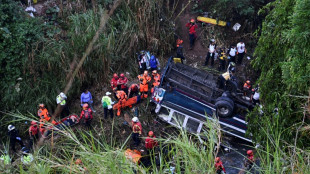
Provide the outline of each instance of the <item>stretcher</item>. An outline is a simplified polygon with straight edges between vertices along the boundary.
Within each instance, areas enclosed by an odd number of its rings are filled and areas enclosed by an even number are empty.
[[[64,130],[69,127],[73,127],[75,125],[79,123],[79,119],[78,115],[77,115],[74,114],[70,115],[64,118],[57,122],[52,123],[53,125],[47,127],[47,132],[46,136],[47,136],[54,131]]]
[[[230,23],[228,22],[218,20],[206,17],[198,16],[197,19],[197,21],[204,22],[204,23],[208,23],[221,26],[230,26]]]
[[[119,117],[120,113],[120,110],[127,107],[133,107],[131,106],[137,103],[141,100],[141,96],[139,95],[137,96],[135,96],[126,100],[122,100],[117,103],[114,105],[113,106],[113,110],[118,110],[117,114]]]
[[[127,149],[125,152],[125,157],[129,160],[136,164],[139,164],[140,163],[140,159],[142,158],[141,154],[142,153],[137,150],[135,150]]]

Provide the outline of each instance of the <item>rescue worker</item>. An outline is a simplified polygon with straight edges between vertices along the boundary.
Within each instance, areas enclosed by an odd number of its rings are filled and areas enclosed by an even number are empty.
[[[106,92],[106,96],[103,96],[102,99],[102,105],[104,109],[104,118],[107,119],[108,111],[112,120],[113,118],[113,109],[112,105],[113,103],[110,97],[108,97],[112,94],[110,92]]]
[[[39,130],[42,136],[44,136],[45,129],[47,125],[48,122],[43,116],[40,120]]]
[[[150,70],[152,71],[155,70],[159,70],[160,64],[158,58],[154,55],[152,55],[149,61]]]
[[[227,50],[228,60],[228,65],[231,61],[232,62],[236,63],[236,56],[237,50],[235,45],[231,45],[228,51]]]
[[[145,140],[145,147],[148,151],[149,153],[153,148],[154,150],[154,147],[158,146],[158,140],[157,142],[156,137],[153,132],[154,131],[149,131],[148,134],[148,136]]]
[[[90,108],[91,108],[92,112],[96,112],[93,107],[92,105],[93,101],[92,95],[91,94],[88,90],[87,88],[86,88],[83,93],[82,93],[80,98],[81,100],[81,104],[82,108],[85,103],[87,103]]]
[[[16,150],[15,145],[17,141],[20,144],[21,148],[24,148],[24,145],[18,132],[15,128],[15,126],[11,125],[9,125],[8,128],[8,135],[10,138],[10,145],[14,153],[15,151],[16,153]]]
[[[219,76],[219,89],[223,89],[226,90],[226,83],[227,81],[232,79],[235,72],[235,68],[234,67],[230,70],[232,71],[228,71]]]
[[[246,80],[246,81],[243,86],[243,95],[244,97],[248,96],[248,95],[250,92],[252,88],[250,80]]]
[[[238,43],[236,47],[237,47],[237,53],[238,57],[237,64],[240,64],[238,65],[242,64],[242,62],[244,55],[247,51],[245,47],[245,45],[243,41],[242,41]]]
[[[36,142],[39,137],[39,129],[38,125],[36,121],[31,121],[31,126],[29,128],[29,135],[30,139],[29,144],[29,148],[32,148],[34,143]]]
[[[225,174],[226,172],[226,171],[220,158],[221,157],[216,157],[215,161],[215,165],[216,173],[219,174],[223,174],[224,173]]]
[[[127,77],[124,77],[126,76],[122,73],[121,73],[119,78],[117,82],[117,89],[119,90],[123,90],[127,95],[128,93],[128,89],[127,85],[128,81]]]
[[[91,122],[93,118],[92,113],[91,107],[90,109],[89,106],[86,102],[84,105],[83,103],[83,109],[80,115],[79,121],[80,120],[83,118],[84,118],[84,123],[83,121],[84,125],[85,125],[89,128],[91,128]]]
[[[44,104],[39,104],[39,109],[37,113],[40,119],[42,119],[43,116],[48,122],[50,120],[51,116],[46,108]]]
[[[183,54],[183,45],[182,47],[183,40],[179,39],[177,39],[176,44],[177,42],[176,46],[177,48],[176,52],[176,56],[177,58],[181,58],[181,62],[183,63],[183,61],[185,58]]]
[[[259,106],[260,102],[260,98],[259,100],[260,96],[259,89],[259,85],[257,85],[253,90],[252,88],[252,92],[250,100],[253,104],[254,105],[258,104]]]
[[[207,66],[209,62],[210,57],[211,59],[211,65],[213,68],[214,62],[214,58],[216,50],[216,48],[215,39],[211,39],[210,42],[209,46],[208,47],[208,51],[205,62],[204,66]]]
[[[134,83],[134,84],[131,85],[128,91],[128,98],[132,98],[133,96],[137,96],[139,93],[139,85]]]
[[[247,152],[247,156],[245,160],[244,165],[246,169],[247,170],[251,170],[255,161],[254,156],[254,154],[252,150],[248,150]]]
[[[69,115],[69,111],[66,103],[67,96],[62,92],[56,97],[56,103],[59,104],[60,104],[61,108],[61,114],[60,114],[62,118],[63,118]]]
[[[148,84],[151,80],[151,78],[148,74],[148,71],[144,71],[144,74],[143,75],[139,75],[138,78],[140,82],[140,86],[141,98],[147,98],[148,94]]]
[[[153,70],[155,71],[152,71],[153,81],[151,92],[152,94],[154,90],[154,87],[158,87],[160,84],[160,75],[161,74],[157,73],[157,70]]]
[[[122,106],[124,102],[125,103],[127,100],[127,96],[125,92],[121,90],[117,91],[116,95],[119,101],[118,103]],[[119,107],[117,111],[117,116],[120,116],[121,112],[121,107]]]
[[[133,117],[132,120],[132,138],[133,140],[135,145],[138,146],[140,143],[140,138],[139,138],[142,134],[142,128],[141,124],[138,119],[137,117]]]
[[[218,71],[224,71],[226,66],[226,61],[227,57],[224,51],[225,50],[220,49],[219,53],[220,51],[219,58],[219,66]]]
[[[140,74],[144,74],[143,73],[147,68],[147,63],[148,59],[147,61],[147,56],[145,52],[146,51],[141,51],[138,57],[139,66]]]
[[[196,30],[198,27],[196,23],[195,25],[195,19],[191,19],[189,23],[186,24],[186,26],[189,30],[189,36],[190,46],[190,50],[194,49],[193,48],[194,43],[197,36],[196,34]]]
[[[117,74],[115,73],[114,72],[113,77],[110,82],[111,83],[111,87],[114,94],[115,99],[117,99],[116,95],[117,87],[117,82],[119,78]]]

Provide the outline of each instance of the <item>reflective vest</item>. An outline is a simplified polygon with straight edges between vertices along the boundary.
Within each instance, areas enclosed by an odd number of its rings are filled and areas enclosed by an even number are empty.
[[[153,85],[155,87],[159,86],[160,84],[160,74],[156,73],[158,74],[153,75],[154,80]]]
[[[222,74],[223,78],[227,81],[228,79],[229,81],[231,76],[229,72],[226,72]]]
[[[225,53],[223,52],[222,52],[219,58],[221,60],[225,60],[227,57]]]
[[[43,115],[45,120],[46,119],[48,122],[50,119],[49,114],[47,109],[45,108],[43,109],[39,109],[38,111],[38,115],[41,119]]]
[[[102,99],[102,103],[104,108],[105,106],[104,102],[105,104],[106,102],[106,107],[107,109],[110,105],[111,107],[111,102],[112,102],[110,97],[108,96],[103,96]]]
[[[58,95],[56,99],[57,103],[58,104],[62,105],[62,106],[66,104],[66,100],[59,95]]]
[[[133,133],[137,133],[142,134],[142,128],[141,123],[137,122],[139,123],[133,123],[132,129],[133,131]]]
[[[141,84],[143,85],[147,85],[147,82],[148,84],[151,80],[151,77],[147,75],[148,76],[140,75],[139,74],[138,79],[139,79]]]

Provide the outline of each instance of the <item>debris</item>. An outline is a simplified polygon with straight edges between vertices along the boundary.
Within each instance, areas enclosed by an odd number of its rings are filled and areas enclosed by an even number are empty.
[[[237,23],[231,28],[235,31],[238,31],[240,29],[241,25],[238,23]]]

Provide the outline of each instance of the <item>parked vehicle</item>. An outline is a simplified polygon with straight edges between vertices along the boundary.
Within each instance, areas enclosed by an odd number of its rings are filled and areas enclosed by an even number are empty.
[[[227,135],[239,138],[252,143],[251,137],[246,137],[247,124],[245,117],[247,110],[253,107],[250,102],[242,98],[242,92],[239,93],[236,81],[229,81],[228,84],[227,91],[220,90],[217,86],[218,75],[201,70],[179,63],[174,63],[172,57],[171,57],[162,73],[160,86],[153,91],[152,96],[152,100],[156,105],[155,113],[159,116],[160,119],[174,126],[187,129],[190,132],[199,134],[204,127],[207,119],[215,122],[215,116],[217,116],[219,121],[221,131]]]

